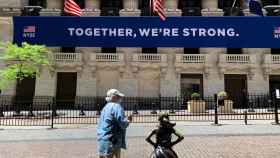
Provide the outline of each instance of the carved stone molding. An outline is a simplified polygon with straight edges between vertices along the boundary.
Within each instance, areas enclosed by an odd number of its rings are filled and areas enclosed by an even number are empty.
[[[131,64],[133,73],[138,73],[138,71],[143,70],[157,70],[161,72],[162,73],[166,73],[168,64],[166,63],[150,63],[142,62],[144,63],[140,62],[136,62]]]
[[[249,79],[253,79],[254,76],[256,72],[255,73],[256,67],[254,64],[219,64],[219,75],[221,79],[224,75],[224,74],[229,73],[235,72],[238,73],[247,74]]]
[[[206,9],[202,9],[201,12],[203,16],[223,16],[224,13],[222,9],[214,8],[204,8]]]
[[[194,63],[175,63],[175,69],[176,73],[203,73],[207,79],[207,76],[208,78],[210,72],[211,66],[206,64]]]
[[[265,80],[268,80],[269,79],[269,75],[276,74],[280,74],[280,65],[278,64],[265,64],[261,67],[263,67],[263,75]]]

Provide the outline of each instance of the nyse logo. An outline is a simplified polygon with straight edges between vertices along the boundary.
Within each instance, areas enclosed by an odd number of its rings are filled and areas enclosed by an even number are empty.
[[[36,34],[36,27],[34,26],[25,26],[23,29],[23,37],[26,38],[35,38]]]
[[[274,30],[274,38],[280,39],[280,27],[275,27]]]

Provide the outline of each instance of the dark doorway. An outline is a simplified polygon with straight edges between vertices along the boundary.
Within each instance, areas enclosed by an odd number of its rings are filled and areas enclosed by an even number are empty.
[[[227,54],[242,54],[242,48],[227,48]]]
[[[228,93],[229,99],[233,100],[233,104],[234,108],[247,108],[248,101],[247,98],[247,77],[246,75],[234,74],[229,74],[224,76],[225,78],[225,91]]]
[[[46,0],[29,0],[29,1],[28,5],[31,6],[40,6],[44,8],[46,8]]]
[[[271,54],[274,54],[279,55],[280,53],[280,48],[274,48],[272,49],[271,50]]]
[[[269,89],[271,96],[274,91],[275,93],[275,89],[280,89],[280,75],[270,75],[269,78]]]
[[[35,90],[36,78],[29,77],[24,79],[20,81],[17,81],[16,88],[15,103],[16,106],[15,107],[16,109],[14,110],[18,113],[22,110],[26,110],[31,107],[32,103],[33,103],[33,99],[35,92]]]
[[[74,107],[76,94],[77,78],[77,73],[71,72],[60,72],[58,73],[57,74],[57,82],[56,99],[57,107],[70,108]]]
[[[202,98],[203,96],[203,75],[201,74],[181,74],[181,95],[182,97],[191,98],[189,97],[193,94],[191,93],[199,93]]]

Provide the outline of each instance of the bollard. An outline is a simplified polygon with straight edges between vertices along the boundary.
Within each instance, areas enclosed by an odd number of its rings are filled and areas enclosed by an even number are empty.
[[[244,111],[244,120],[246,126],[248,123],[248,118],[247,111]]]
[[[214,111],[215,109],[215,123],[213,124],[218,125],[218,98],[216,93],[214,96],[216,103],[214,109],[215,107]]]
[[[215,100],[214,107],[214,124],[212,124],[216,126],[220,125],[218,121],[218,99],[217,94],[214,94],[214,102]]]
[[[0,109],[0,117],[4,117],[4,113],[3,108],[2,106]]]
[[[157,114],[157,112],[155,108],[156,108],[155,105],[155,103],[152,103],[152,107],[153,111],[152,109],[151,114]]]
[[[34,115],[34,114],[32,110],[29,110],[28,115],[28,117],[33,117]]]
[[[97,104],[97,110],[96,115],[100,115],[101,111],[101,109],[100,104]]]
[[[274,95],[273,98],[274,109],[275,117],[275,122],[273,124],[275,125],[279,125],[279,121],[278,112],[278,108],[277,101]]]
[[[31,104],[29,109],[28,116],[29,117],[33,117],[34,116],[33,112],[32,108],[33,110],[33,105]]]
[[[139,114],[138,111],[137,104],[135,104],[134,107],[133,114],[135,115]]]
[[[85,116],[84,110],[83,110],[82,106],[79,105],[80,112],[79,115],[81,116]]]
[[[52,116],[54,117],[58,116],[56,108],[56,104],[55,103],[52,107]]]
[[[171,114],[175,114],[174,108],[174,104],[172,102],[170,105],[171,108],[169,112]]]

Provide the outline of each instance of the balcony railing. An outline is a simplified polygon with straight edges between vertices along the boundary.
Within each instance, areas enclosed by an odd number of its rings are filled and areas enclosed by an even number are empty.
[[[242,64],[253,63],[255,61],[255,57],[254,55],[244,54],[224,54],[220,55],[220,62],[223,63],[227,63],[232,64],[230,63],[236,64],[234,63],[238,64]]]
[[[265,57],[265,64],[280,64],[280,55],[278,55],[266,54]]]
[[[80,53],[53,53],[52,56],[53,60],[57,63],[74,63],[81,62],[82,60],[82,54]]]
[[[167,56],[164,54],[134,54],[133,57],[133,61],[136,62],[151,62],[155,63],[166,62],[167,60]]]
[[[101,62],[120,62],[124,60],[124,56],[123,54],[113,53],[93,53],[95,54],[91,54],[91,59],[92,61]]]
[[[205,54],[176,54],[176,63],[206,63],[206,61],[207,55]]]

